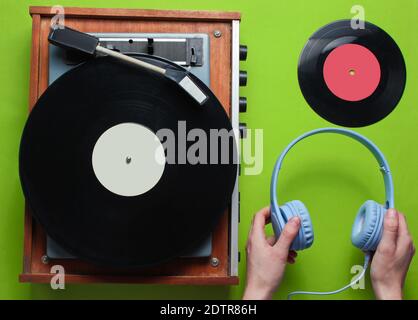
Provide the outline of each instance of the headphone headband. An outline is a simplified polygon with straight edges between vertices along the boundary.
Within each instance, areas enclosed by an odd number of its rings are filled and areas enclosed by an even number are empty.
[[[276,162],[273,172],[270,191],[271,201],[271,205],[278,209],[278,202],[276,197],[277,193],[277,187],[278,175],[285,157],[292,147],[305,138],[322,133],[335,133],[347,136],[359,142],[367,148],[375,157],[378,163],[384,179],[386,200],[385,205],[386,209],[390,208],[394,208],[394,187],[389,165],[380,149],[371,141],[365,137],[351,130],[336,128],[322,128],[320,129],[312,130],[300,136],[291,142],[284,150]]]

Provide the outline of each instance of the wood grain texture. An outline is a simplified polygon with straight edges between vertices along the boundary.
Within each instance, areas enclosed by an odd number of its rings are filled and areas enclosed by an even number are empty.
[[[29,107],[31,111],[33,106],[36,102],[38,98],[39,71],[40,39],[40,22],[41,20],[40,15],[32,15],[32,39],[31,56],[30,79]]]
[[[143,284],[159,284],[182,285],[187,285],[191,284],[198,285],[236,285],[240,282],[238,277],[221,277],[214,276],[200,277],[168,276],[135,276],[101,275],[74,275],[70,274],[65,277],[67,283],[98,283]],[[20,282],[43,283],[50,283],[51,279],[53,275],[46,273],[40,273],[38,274],[22,274],[19,278]]]
[[[38,98],[39,74],[40,35],[40,22],[41,20],[40,15],[37,14],[32,16],[32,34],[31,57],[30,77],[29,96],[29,110],[31,110],[35,104]],[[24,238],[24,249],[23,268],[24,272],[28,272],[31,268],[32,254],[32,216],[29,211],[26,204],[24,215],[25,213]]]
[[[194,284],[238,284],[238,278],[229,276],[229,228],[230,214],[228,210],[223,215],[213,233],[212,256],[218,258],[221,264],[214,268],[210,263],[210,257],[204,258],[178,258],[168,263],[151,268],[131,269],[120,269],[99,267],[80,260],[53,260],[48,264],[42,263],[41,258],[46,252],[46,235],[42,227],[33,220],[29,210],[26,209],[25,232],[24,269],[19,281],[26,282],[49,282],[51,277],[50,267],[55,264],[63,265],[66,271],[66,281],[81,283],[106,282],[141,283]],[[201,20],[191,12],[144,10],[128,10],[128,13],[122,9],[88,9],[66,8],[66,25],[81,31],[103,33],[109,32],[138,33],[205,33],[210,35],[211,75],[211,88],[229,114],[231,105],[231,44],[232,28],[231,19],[237,19],[236,15],[220,13],[201,13]],[[48,86],[49,52],[49,46],[47,38],[49,33],[51,16],[49,7],[31,7],[31,12],[33,19],[33,33],[30,99],[29,104],[30,110]],[[221,31],[222,35],[219,39],[212,35],[215,30]],[[179,17],[186,21],[178,21]]]
[[[88,8],[64,7],[66,16],[78,17],[79,18],[85,17],[89,18],[93,17],[129,20],[142,19],[142,20],[149,19],[155,20],[155,19],[168,21],[172,20],[181,21],[196,21],[201,22],[205,21],[216,22],[227,22],[233,20],[240,20],[242,15],[238,12],[203,11],[158,10],[144,9],[132,9],[110,8]],[[55,14],[51,12],[51,7],[33,6],[30,9],[30,15],[41,15],[49,18]]]

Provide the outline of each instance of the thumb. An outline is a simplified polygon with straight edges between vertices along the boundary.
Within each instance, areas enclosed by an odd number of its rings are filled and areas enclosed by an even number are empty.
[[[398,212],[394,209],[389,209],[386,214],[384,220],[384,227],[381,241],[379,245],[379,249],[384,251],[388,253],[396,251],[396,247],[398,235],[399,220],[399,216]]]
[[[286,260],[290,249],[290,247],[293,241],[297,235],[300,227],[300,218],[298,217],[294,217],[288,221],[283,230],[281,233],[279,238],[274,246],[280,253]]]

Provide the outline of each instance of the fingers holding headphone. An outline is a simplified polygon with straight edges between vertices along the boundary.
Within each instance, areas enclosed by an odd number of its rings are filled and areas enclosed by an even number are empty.
[[[254,237],[258,239],[266,239],[265,232],[265,227],[268,222],[269,222],[270,216],[270,207],[265,207],[255,214],[250,231],[250,237]]]
[[[273,240],[268,240],[265,233],[265,225],[269,222],[270,216],[270,207],[265,207],[255,214],[252,221],[250,228],[247,242],[246,247],[247,254],[254,250],[256,250],[270,245],[268,244]]]
[[[384,254],[395,254],[396,250],[398,238],[399,220],[399,213],[394,209],[389,209],[386,214],[384,218],[384,222],[382,238],[378,247],[376,250]]]
[[[413,255],[415,251],[415,248],[413,244],[412,238],[409,232],[406,220],[405,215],[401,213],[394,209],[389,209],[385,216],[383,233],[381,242],[377,248],[380,252],[388,254],[395,254],[396,251],[401,252],[405,252]]]
[[[283,279],[286,265],[294,263],[297,255],[295,251],[289,251],[290,246],[299,229],[300,223],[299,218],[290,221],[286,225],[280,237],[276,242],[276,237],[267,237],[265,231],[265,225],[269,223],[270,213],[270,208],[267,207],[258,212],[254,217],[246,249],[247,257],[247,282],[243,299],[270,299]]]
[[[293,264],[296,262],[297,252],[293,250],[290,250],[288,254],[287,261],[287,263],[292,264]],[[275,236],[271,236],[267,238],[267,240],[268,244],[273,247],[276,244],[277,240]]]
[[[399,213],[399,223],[398,240],[397,251],[401,252],[406,252],[411,258],[413,257],[415,253],[415,249],[412,238],[408,229],[407,223],[406,220],[405,215],[401,213]]]
[[[401,213],[394,209],[389,209],[386,214],[384,220],[383,233],[382,238],[372,259],[371,270],[370,274],[375,294],[378,299],[402,299],[402,294],[405,278],[415,251],[412,238],[409,232],[405,216]]]
[[[293,241],[296,237],[298,233],[300,228],[301,222],[299,217],[294,217],[288,221],[280,235],[279,239],[277,241],[274,246],[275,249],[280,258],[285,261],[288,261],[288,257],[290,256],[289,250]],[[290,257],[289,262],[290,263],[294,262],[295,255],[294,257]]]

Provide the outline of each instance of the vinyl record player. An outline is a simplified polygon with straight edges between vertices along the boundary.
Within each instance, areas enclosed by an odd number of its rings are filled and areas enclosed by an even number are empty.
[[[149,55],[166,59],[185,68],[212,90],[229,116],[234,129],[243,129],[239,122],[239,112],[245,110],[246,99],[239,97],[239,87],[246,84],[246,73],[239,71],[239,61],[246,58],[246,48],[239,45],[239,25],[240,17],[239,13],[137,10],[65,8],[65,25],[93,35],[100,39],[100,45],[115,51],[131,55]],[[238,284],[238,264],[239,260],[238,243],[239,202],[238,182],[237,178],[228,208],[210,234],[189,250],[173,260],[149,267],[131,268],[100,266],[88,262],[69,252],[58,242],[52,239],[32,216],[31,209],[27,206],[25,220],[24,270],[20,277],[21,282],[49,282],[52,276],[51,267],[58,264],[64,267],[67,282],[106,282],[196,284]],[[31,7],[30,12],[33,19],[33,32],[30,98],[30,110],[34,106],[40,96],[59,78],[83,63],[83,57],[53,46],[47,42],[53,13],[49,7]]]

